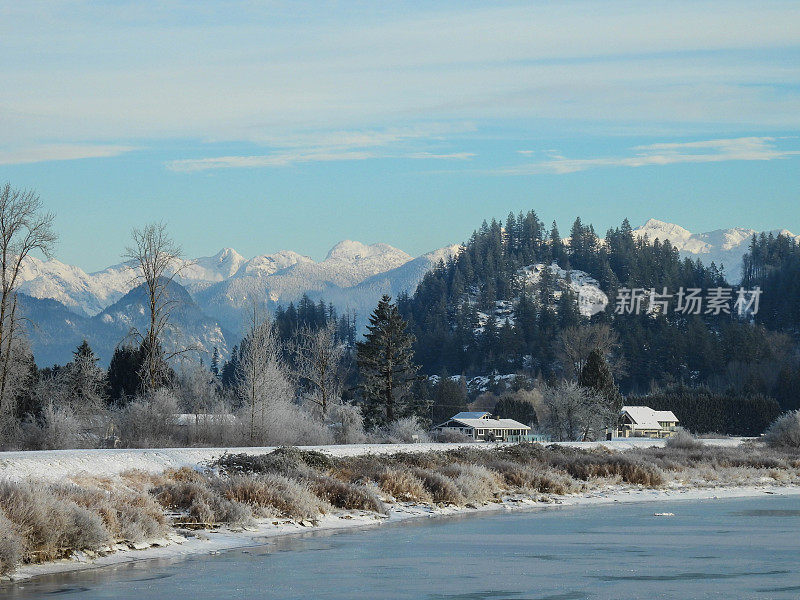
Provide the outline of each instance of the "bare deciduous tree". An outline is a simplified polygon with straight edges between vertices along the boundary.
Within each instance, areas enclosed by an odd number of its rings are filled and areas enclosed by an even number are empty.
[[[543,424],[556,441],[585,441],[600,438],[612,415],[603,398],[587,388],[580,387],[572,381],[557,387],[545,389],[543,395],[543,405],[546,413]]]
[[[613,373],[619,376],[624,370],[624,365],[621,360],[611,355],[618,345],[618,336],[607,324],[594,324],[586,326],[570,326],[559,333],[556,346],[558,355],[567,375],[576,379],[581,373],[592,350],[598,349],[608,361]]]
[[[124,257],[133,263],[131,267],[138,270],[137,279],[142,280],[146,288],[149,317],[148,330],[143,334],[133,329],[131,333],[140,342],[145,352],[142,380],[148,392],[154,391],[162,380],[168,359],[183,353],[194,350],[194,348],[173,349],[165,354],[163,344],[163,335],[169,327],[170,316],[179,301],[170,295],[170,284],[190,263],[182,259],[182,249],[170,238],[165,223],[151,223],[140,229],[133,229],[131,236],[133,244],[127,248]]]
[[[281,355],[280,346],[272,324],[259,308],[258,303],[254,301],[247,335],[241,344],[242,352],[237,368],[238,394],[245,401],[249,423],[250,444],[267,439],[268,419],[288,408],[294,395],[293,385]]]
[[[9,182],[0,187],[0,412],[8,411],[10,402],[9,384],[12,375],[14,355],[19,345],[19,338],[23,333],[17,308],[17,290],[19,283],[19,275],[24,262],[31,252],[38,251],[49,257],[57,238],[52,228],[55,215],[43,211],[43,205],[36,191],[12,188]]]
[[[325,420],[330,406],[340,398],[343,380],[342,366],[345,353],[345,347],[339,342],[335,323],[329,322],[326,326],[313,330],[309,327],[303,327],[296,333],[292,348],[297,378],[300,383],[308,388],[307,398],[319,407],[322,419]]]

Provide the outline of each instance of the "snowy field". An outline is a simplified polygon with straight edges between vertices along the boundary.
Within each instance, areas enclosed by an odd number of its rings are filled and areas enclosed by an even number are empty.
[[[197,467],[214,460],[225,454],[265,454],[274,451],[276,447],[235,447],[227,448],[110,449],[55,450],[47,451],[0,452],[0,478],[19,479],[30,478],[57,481],[78,473],[87,473],[100,476],[111,476],[130,469],[138,469],[150,472],[159,472],[168,468]],[[307,446],[302,449],[319,451],[332,456],[345,456],[410,452],[442,451],[461,447],[486,448],[502,446],[498,443],[418,443],[414,444],[380,444]],[[620,439],[611,441],[595,442],[563,442],[557,444],[576,447],[587,448],[602,446],[617,450],[665,445],[664,440],[646,439]],[[737,446],[745,438],[726,438],[714,440],[703,440],[706,444],[720,446]]]

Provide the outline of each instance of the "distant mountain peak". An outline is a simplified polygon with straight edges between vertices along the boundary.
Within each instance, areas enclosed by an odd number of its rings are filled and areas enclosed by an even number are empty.
[[[673,241],[683,240],[687,239],[692,235],[690,231],[678,225],[651,218],[641,227],[635,231],[640,235],[646,234],[652,240],[657,237],[662,241],[666,239]]]
[[[348,240],[343,240],[331,248],[324,261],[334,260],[351,261],[380,257],[387,255],[393,255],[402,256],[409,260],[414,258],[404,252],[387,244],[379,243],[369,245],[358,241]]]

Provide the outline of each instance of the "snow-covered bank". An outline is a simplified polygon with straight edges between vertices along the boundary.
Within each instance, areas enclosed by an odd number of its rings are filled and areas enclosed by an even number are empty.
[[[665,502],[754,497],[772,495],[800,496],[800,486],[784,486],[765,485],[760,486],[705,488],[677,487],[666,489],[651,489],[627,486],[616,486],[586,493],[551,497],[547,503],[520,496],[511,496],[499,504],[489,504],[475,508],[435,507],[406,503],[391,504],[388,517],[362,511],[323,515],[315,526],[305,525],[285,520],[260,522],[257,526],[245,529],[231,528],[198,532],[197,537],[183,538],[177,536],[157,541],[157,545],[141,550],[127,549],[103,556],[91,557],[79,552],[77,558],[38,564],[29,564],[18,568],[11,579],[15,581],[23,581],[34,577],[106,567],[137,561],[159,559],[175,559],[198,554],[213,554],[223,551],[264,545],[279,537],[323,532],[332,533],[338,531],[394,524],[416,519],[445,518],[449,516],[490,514],[502,511],[532,511],[556,507],[645,502],[654,504],[654,514],[659,513],[658,502]],[[676,511],[676,518],[680,518],[680,513]]]
[[[85,472],[97,476],[112,476],[131,469],[137,469],[149,472],[160,472],[168,468],[197,467],[217,459],[225,454],[240,454],[262,455],[274,451],[276,447],[234,447],[230,448],[173,448],[151,449],[98,449],[0,452],[0,479],[7,478],[16,480],[30,477],[43,480],[58,481],[75,474]],[[489,448],[503,446],[498,443],[459,444],[455,443],[419,443],[415,444],[373,444],[318,446],[306,446],[301,449],[319,451],[332,456],[352,456],[370,454],[391,454],[401,452],[425,452],[433,450],[449,450],[465,446],[476,448]],[[663,446],[664,440],[640,438],[595,442],[565,442],[556,444],[580,448],[593,448],[602,446],[617,450]],[[731,447],[741,444],[743,438],[726,438],[713,440],[703,440],[706,445]]]

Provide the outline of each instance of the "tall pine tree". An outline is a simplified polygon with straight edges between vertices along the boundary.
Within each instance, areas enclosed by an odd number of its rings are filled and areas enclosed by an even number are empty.
[[[360,384],[363,397],[363,410],[366,424],[371,427],[379,427],[387,425],[397,419],[414,413],[414,408],[410,392],[412,384],[417,378],[418,367],[414,362],[413,344],[415,337],[406,331],[406,323],[402,318],[396,306],[388,295],[384,295],[379,302],[377,307],[370,317],[365,340],[357,343],[357,363],[359,368]]]

